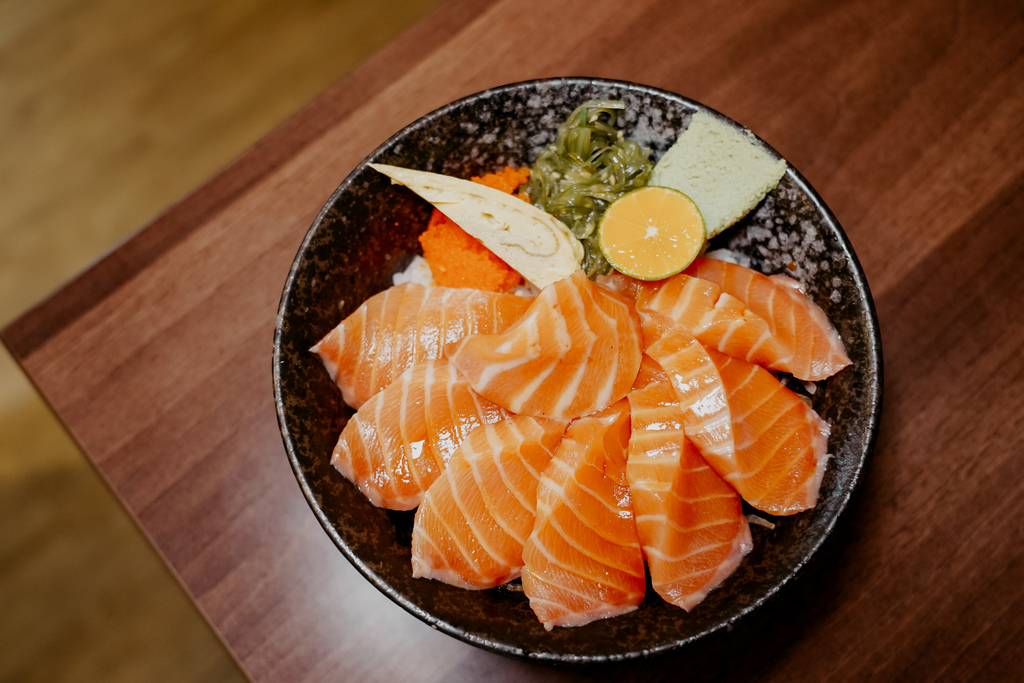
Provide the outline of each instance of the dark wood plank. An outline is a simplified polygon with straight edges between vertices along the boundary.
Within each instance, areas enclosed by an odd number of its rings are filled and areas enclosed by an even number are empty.
[[[454,2],[311,106],[111,257],[4,332],[6,342],[250,673],[259,680],[332,677],[520,680],[598,678],[808,680],[984,679],[989,671],[1019,677],[1022,585],[1024,366],[1021,357],[1024,246],[1018,228],[1024,207],[1024,22],[1014,3],[852,2],[709,3],[683,10],[673,2],[632,3]],[[741,625],[679,655],[593,670],[554,669],[495,657],[438,634],[408,616],[360,579],[317,526],[290,474],[277,431],[270,393],[270,344],[277,302],[291,258],[314,214],[347,171],[394,130],[447,101],[493,84],[567,73],[626,78],[666,88],[703,101],[753,128],[784,154],[822,193],[852,238],[874,291],[885,348],[887,382],[882,431],[864,486],[827,548],[793,587]]]

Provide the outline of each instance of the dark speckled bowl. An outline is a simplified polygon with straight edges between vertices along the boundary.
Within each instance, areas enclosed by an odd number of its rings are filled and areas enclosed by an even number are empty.
[[[282,435],[296,477],[317,518],[338,547],[368,580],[405,609],[435,628],[467,642],[499,653],[541,660],[588,662],[627,659],[675,649],[731,624],[772,596],[804,566],[830,533],[856,485],[876,436],[881,403],[882,363],[879,333],[868,285],[846,236],[827,207],[800,174],[791,167],[779,185],[749,217],[716,239],[716,245],[743,252],[764,272],[788,272],[798,277],[837,326],[854,364],[820,385],[813,397],[814,408],[833,426],[828,451],[834,455],[824,478],[818,507],[802,514],[775,520],[775,529],[753,526],[755,548],[735,573],[690,613],[665,603],[650,591],[641,608],[625,616],[547,632],[535,618],[517,582],[495,590],[470,592],[410,576],[410,544],[413,514],[389,512],[375,507],[328,463],[339,433],[352,413],[309,348],[368,297],[390,285],[392,274],[403,269],[418,249],[417,236],[428,220],[430,206],[366,166],[378,162],[467,177],[510,165],[529,165],[554,135],[558,124],[583,100],[620,97],[628,104],[622,121],[627,135],[650,147],[657,160],[703,105],[671,93],[630,83],[580,78],[564,78],[520,83],[492,89],[452,103],[407,126],[379,147],[342,182],[312,225],[296,257],[282,294],[274,345],[275,396]]]

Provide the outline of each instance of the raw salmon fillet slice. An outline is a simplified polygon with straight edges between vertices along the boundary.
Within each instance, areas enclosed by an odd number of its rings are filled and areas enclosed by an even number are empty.
[[[374,505],[394,510],[409,510],[419,505],[424,493],[440,474],[460,443],[478,426],[505,420],[511,414],[475,393],[446,359],[425,361],[412,367],[386,388],[369,399],[347,423],[334,450],[331,462],[344,476],[357,485]]]
[[[445,345],[461,340],[468,335],[503,331],[524,313],[533,301],[529,298],[470,289],[435,287],[407,283],[389,288],[371,297],[310,349],[319,355],[325,367],[341,389],[344,400],[352,407],[359,408],[372,396],[385,388],[404,371],[420,361],[442,358]]]
[[[444,471],[427,491],[416,513],[412,537],[412,568],[414,577],[435,579],[465,589],[488,589],[519,577],[523,564],[523,546],[533,529],[538,483],[568,425],[568,421],[514,416],[500,422],[481,426],[474,430],[455,452]]]
[[[710,468],[685,435],[683,412],[665,371],[646,355],[636,384],[629,394],[632,434],[629,441],[627,475],[639,537],[642,543],[654,590],[667,601],[689,611],[733,572],[753,546],[749,526],[743,513],[741,500],[732,487]]]
[[[815,506],[821,482],[828,459],[827,444],[830,427],[813,409],[763,368],[709,349],[708,353],[716,367],[725,389],[733,424],[735,454],[731,472],[718,471],[754,508],[776,515],[794,514]]]
[[[626,452],[630,432],[629,405],[625,398],[603,410],[576,420],[570,425],[538,484],[536,515],[533,530],[523,549],[522,585],[534,612],[548,631],[555,626],[578,626],[635,610],[643,600],[646,587],[644,564],[633,516],[626,474]]]
[[[683,411],[686,434],[710,466],[737,491],[744,500],[760,510],[777,515],[793,514],[814,506],[827,459],[826,449],[829,427],[812,409],[764,368],[704,347],[678,324],[665,316],[645,311],[642,315],[647,353],[666,371]]]
[[[712,282],[681,273],[662,281],[642,284],[639,288],[636,303],[637,309],[657,312],[666,315],[680,324],[703,345],[712,347],[724,353],[776,370],[789,372],[796,352],[773,334],[765,320],[748,309],[743,302],[727,293],[722,292],[721,288]]]
[[[625,396],[633,382],[640,364],[641,342],[639,319],[631,301],[591,281],[580,270],[571,276],[544,288],[523,316],[503,333],[470,335],[446,354],[477,392],[514,413],[553,418],[575,418],[600,410]]]
[[[772,334],[782,343],[793,349],[794,355],[787,363],[785,370],[801,380],[818,381],[833,375],[851,363],[838,333],[820,308],[801,291],[799,281],[780,275],[767,276],[739,265],[712,259],[696,259],[684,273],[714,283],[724,292],[740,300],[754,313],[766,321]]]
[[[674,389],[683,418],[686,434],[707,461],[722,474],[717,463],[721,462],[725,472],[729,471],[735,456],[733,433],[733,423],[724,385],[706,349],[678,323],[664,315],[646,311],[641,313],[646,352],[666,373],[670,386]]]

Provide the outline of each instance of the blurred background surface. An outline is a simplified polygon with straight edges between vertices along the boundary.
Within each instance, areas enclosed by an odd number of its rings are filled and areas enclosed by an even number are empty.
[[[222,167],[325,88],[385,46],[439,4],[438,0],[164,0],[0,0],[0,326],[6,325]],[[0,352],[0,680],[83,681],[231,681],[245,678],[170,572],[4,350]]]

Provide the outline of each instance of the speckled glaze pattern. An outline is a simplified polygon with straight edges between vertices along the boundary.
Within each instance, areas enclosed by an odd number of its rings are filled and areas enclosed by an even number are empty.
[[[833,426],[828,449],[833,456],[824,478],[818,507],[800,515],[773,519],[775,529],[753,526],[755,548],[730,578],[689,614],[664,602],[650,591],[639,611],[576,628],[545,630],[531,611],[518,582],[490,591],[466,591],[410,576],[412,514],[378,510],[328,463],[336,438],[353,411],[343,404],[339,392],[309,348],[368,297],[390,285],[392,273],[402,270],[418,249],[416,237],[429,219],[428,205],[366,166],[378,162],[467,177],[510,165],[530,165],[542,147],[553,139],[558,124],[582,101],[599,98],[625,99],[627,111],[620,121],[627,135],[650,147],[657,160],[686,127],[693,112],[701,109],[738,125],[695,102],[669,92],[630,83],[582,78],[564,78],[519,83],[492,89],[452,103],[416,121],[382,144],[343,181],[312,225],[296,257],[282,294],[274,343],[274,385],[281,432],[296,478],[318,520],[339,548],[369,581],[408,611],[437,629],[475,645],[511,656],[566,662],[616,661],[673,650],[734,623],[773,595],[801,569],[829,535],[856,485],[874,443],[881,408],[882,364],[879,330],[867,283],[850,245],[833,215],[799,173],[790,168],[778,187],[747,218],[715,239],[714,245],[748,254],[756,268],[768,273],[787,272],[799,278],[839,330],[854,364],[818,387],[812,405]]]

